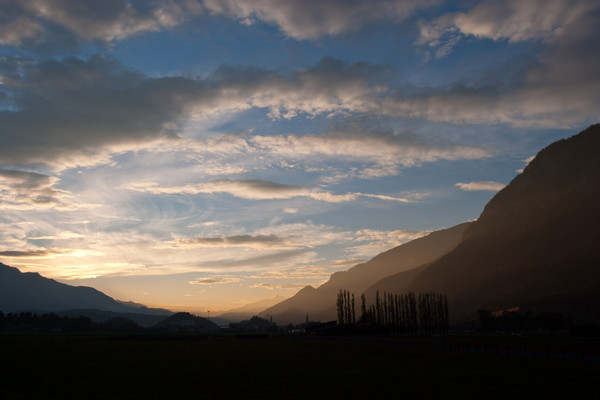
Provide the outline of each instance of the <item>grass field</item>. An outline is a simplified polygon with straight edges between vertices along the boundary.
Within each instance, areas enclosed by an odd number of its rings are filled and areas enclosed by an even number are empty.
[[[589,394],[577,398],[597,398],[599,387],[597,380],[600,369],[599,363],[579,360],[542,359],[490,354],[478,354],[453,351],[403,348],[386,345],[276,336],[259,338],[180,336],[68,335],[1,335],[0,340],[0,358],[3,368],[0,390],[0,399],[36,398],[43,399],[122,399],[129,398],[212,399],[228,398],[249,399],[279,398],[285,399],[338,398],[476,398],[480,399],[511,398],[573,398],[574,392],[583,390]]]

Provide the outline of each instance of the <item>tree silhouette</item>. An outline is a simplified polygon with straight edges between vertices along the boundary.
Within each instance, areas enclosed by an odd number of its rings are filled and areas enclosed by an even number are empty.
[[[422,293],[417,296],[411,292],[403,294],[395,294],[376,291],[375,302],[367,307],[365,293],[361,294],[361,314],[359,322],[363,330],[374,329],[384,332],[394,332],[398,334],[447,334],[449,324],[447,296],[433,292]],[[348,327],[356,327],[357,323],[355,312],[355,295],[347,290],[340,290],[337,299],[338,325]]]

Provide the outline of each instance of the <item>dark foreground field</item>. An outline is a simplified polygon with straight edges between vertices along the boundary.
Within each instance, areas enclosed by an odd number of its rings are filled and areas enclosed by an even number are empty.
[[[278,398],[285,399],[340,398],[524,398],[574,398],[598,398],[599,362],[491,354],[479,354],[438,349],[403,348],[390,345],[288,337],[249,338],[184,336],[34,335],[0,335],[0,358],[3,369],[0,382],[0,399],[36,398],[45,399],[115,399],[126,398],[213,399],[226,398],[249,399]]]

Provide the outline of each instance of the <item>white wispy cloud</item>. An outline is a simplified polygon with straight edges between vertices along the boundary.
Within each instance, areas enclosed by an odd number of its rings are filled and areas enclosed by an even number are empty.
[[[444,145],[428,145],[420,143],[411,137],[387,131],[374,132],[359,131],[352,127],[350,131],[336,131],[326,135],[295,135],[253,136],[248,141],[260,150],[267,151],[272,155],[286,157],[292,159],[314,159],[325,156],[337,161],[349,160],[358,161],[367,161],[373,163],[372,168],[365,168],[359,174],[362,178],[377,177],[397,174],[401,168],[421,165],[422,163],[443,160],[477,159],[492,156],[490,151],[479,147],[450,144]]]
[[[226,193],[236,197],[253,200],[284,199],[308,194],[308,190],[298,186],[281,184],[273,182],[258,180],[220,180],[180,186],[162,187],[153,182],[146,182],[130,183],[124,187],[128,189],[155,194],[205,194]]]
[[[85,237],[85,236],[79,233],[77,233],[69,231],[63,231],[56,234],[40,236],[33,236],[28,238],[31,240],[65,240],[80,239]]]
[[[454,185],[458,187],[462,190],[467,191],[499,191],[507,185],[498,182],[492,181],[474,181],[472,182],[461,183],[457,183]]]
[[[287,289],[294,290],[303,288],[307,284],[304,282],[305,283],[301,282],[297,283],[276,284],[272,283],[260,283],[249,286],[251,288],[259,288],[268,290],[283,289]]]
[[[429,231],[421,231],[393,230],[389,231],[372,229],[362,229],[353,233],[353,243],[348,246],[347,251],[352,257],[356,257],[361,259],[370,258],[382,252],[405,243],[412,240],[420,238],[431,232]]]
[[[328,265],[307,265],[298,267],[265,271],[255,275],[248,276],[247,278],[258,279],[282,279],[286,280],[301,279],[322,279],[328,277],[332,272],[332,268]]]
[[[409,203],[417,201],[427,196],[427,193],[410,193],[403,197],[355,192],[341,194],[337,194],[313,188],[304,188],[297,186],[259,180],[221,180],[180,186],[161,186],[153,182],[134,182],[121,186],[126,189],[158,195],[171,194],[184,194],[189,195],[225,193],[239,198],[251,200],[263,200],[286,199],[298,197],[304,197],[323,202],[334,203],[352,202],[362,197],[395,202]]]

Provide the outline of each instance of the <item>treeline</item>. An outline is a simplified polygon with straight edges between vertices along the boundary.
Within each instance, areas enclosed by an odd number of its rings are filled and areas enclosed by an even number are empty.
[[[5,314],[0,311],[0,330],[9,331],[34,331],[57,332],[82,332],[115,330],[126,331],[135,331],[142,329],[132,321],[125,318],[117,317],[103,323],[96,323],[89,318],[84,316],[73,317],[59,316],[53,313],[40,314],[29,312],[11,313]]]
[[[570,329],[574,323],[570,319],[557,312],[544,312],[537,314],[527,311],[515,311],[491,312],[487,310],[478,310],[478,314],[480,329],[484,331],[535,331],[539,330],[550,331],[557,331]]]
[[[447,334],[449,325],[448,310],[448,303],[445,295],[433,292],[416,295],[412,292],[404,294],[376,293],[374,304],[367,305],[364,293],[360,297],[360,314],[357,319],[357,306],[355,296],[347,290],[340,290],[337,297],[337,307],[338,325],[347,329],[373,331],[384,331],[402,334]]]
[[[94,330],[96,327],[93,321],[86,317],[81,316],[76,318],[62,317],[52,313],[46,314],[39,314],[28,312],[12,313],[4,314],[0,311],[0,330],[32,330],[55,331],[83,331]]]

